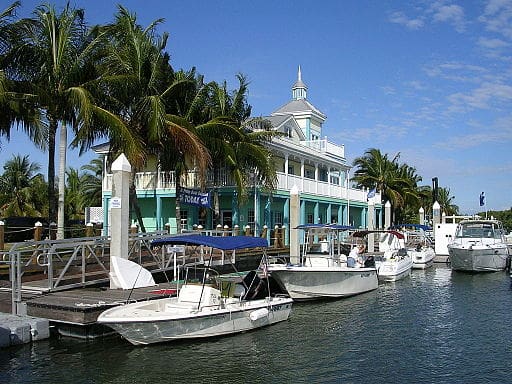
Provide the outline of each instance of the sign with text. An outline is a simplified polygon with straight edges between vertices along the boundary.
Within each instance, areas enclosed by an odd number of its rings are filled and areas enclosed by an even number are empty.
[[[198,190],[189,189],[185,188],[180,188],[179,198],[181,203],[185,204],[198,206],[203,207],[211,208],[211,197],[209,192],[202,192]]]

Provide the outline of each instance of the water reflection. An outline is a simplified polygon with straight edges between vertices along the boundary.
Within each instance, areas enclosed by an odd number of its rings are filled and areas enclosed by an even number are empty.
[[[381,285],[377,290],[348,299],[295,304],[289,321],[243,334],[201,341],[182,342],[140,347],[135,347],[118,338],[85,342],[72,339],[55,339],[0,352],[0,383],[157,383],[161,382],[184,383],[308,383],[313,382],[338,383],[467,383],[510,382],[508,370],[511,354],[509,325],[511,303],[510,278],[502,273],[479,275],[454,273],[444,265],[424,271],[413,271],[410,278],[398,282]]]

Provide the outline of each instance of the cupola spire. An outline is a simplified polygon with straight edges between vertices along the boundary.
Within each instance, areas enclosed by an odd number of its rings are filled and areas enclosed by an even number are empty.
[[[295,100],[306,99],[307,95],[307,87],[302,80],[301,72],[301,68],[299,64],[298,69],[297,80],[295,84],[293,85],[292,90],[292,98]]]

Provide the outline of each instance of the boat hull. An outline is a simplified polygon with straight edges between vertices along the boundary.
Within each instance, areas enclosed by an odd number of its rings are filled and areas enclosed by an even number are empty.
[[[428,248],[423,250],[418,251],[414,250],[407,250],[408,253],[411,257],[413,262],[412,269],[425,269],[431,267],[433,264],[435,256],[435,252],[432,248]]]
[[[491,272],[504,270],[506,266],[506,260],[509,255],[506,245],[499,244],[494,246],[486,245],[461,246],[457,244],[450,244],[448,247],[449,256],[452,270],[458,271],[479,272]]]
[[[377,269],[378,273],[378,277],[379,281],[386,282],[391,282],[400,280],[410,275],[412,267],[412,260],[408,257],[401,260],[395,261],[393,260],[376,262]]]
[[[143,303],[135,303],[110,309],[102,313],[97,322],[109,326],[134,345],[143,345],[183,339],[214,337],[248,331],[268,325],[287,320],[291,312],[292,300],[288,298],[277,297],[270,300],[264,299],[235,303],[223,305],[216,308],[204,308],[200,311],[196,311],[193,307],[181,308],[176,303],[175,299],[165,299],[153,300],[144,307]]]
[[[276,281],[282,289],[286,291],[293,300],[311,300],[325,298],[338,298],[352,296],[373,290],[378,287],[378,280],[375,268],[363,268],[333,267],[321,268],[298,266],[274,266],[269,267],[271,275]]]

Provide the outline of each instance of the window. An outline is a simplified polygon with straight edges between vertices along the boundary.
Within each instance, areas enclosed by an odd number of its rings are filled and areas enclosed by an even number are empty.
[[[185,230],[188,229],[188,224],[187,226],[188,218],[188,212],[187,210],[183,210],[181,211],[180,212],[180,220],[181,218],[180,228],[181,230]]]
[[[279,211],[275,211],[273,216],[274,216],[273,224],[274,226],[277,225],[281,226],[283,223],[283,213]]]
[[[314,219],[313,214],[309,213],[311,214],[307,214],[307,219],[306,217],[307,223],[308,224],[312,224],[314,223]]]

